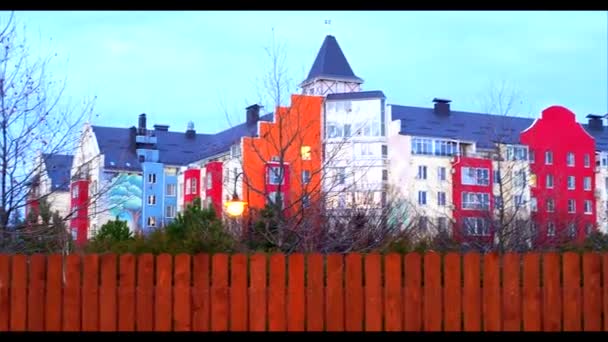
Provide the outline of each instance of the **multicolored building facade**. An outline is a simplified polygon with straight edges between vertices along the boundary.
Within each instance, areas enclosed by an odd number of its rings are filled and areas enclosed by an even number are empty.
[[[245,109],[245,122],[218,133],[197,133],[191,123],[184,132],[169,131],[169,126],[157,125],[148,130],[145,114],[140,114],[137,127],[124,128],[87,125],[83,131],[83,144],[74,155],[71,173],[72,208],[79,211],[72,221],[72,228],[78,232],[78,240],[84,242],[107,220],[116,217],[127,220],[133,230],[145,232],[168,223],[197,198],[224,217],[224,205],[235,195],[247,202],[249,209],[258,210],[280,198],[285,208],[310,205],[323,198],[325,208],[336,212],[363,205],[382,207],[398,201],[411,206],[416,214],[401,219],[416,220],[420,230],[434,228],[448,231],[461,242],[476,241],[489,243],[497,237],[497,220],[504,224],[505,215],[510,214],[510,226],[531,232],[530,243],[543,243],[563,238],[581,240],[593,230],[607,228],[608,136],[603,116],[589,115],[587,124],[577,123],[575,114],[563,106],[552,106],[531,117],[456,111],[449,99],[434,98],[431,107],[416,107],[391,104],[381,90],[363,90],[364,80],[354,73],[335,37],[327,35],[307,76],[300,86],[303,93],[292,95],[290,105],[265,114],[257,103]],[[518,223],[528,222],[525,228]]]

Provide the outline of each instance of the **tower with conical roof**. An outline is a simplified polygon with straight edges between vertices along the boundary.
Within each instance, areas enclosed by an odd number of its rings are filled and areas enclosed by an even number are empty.
[[[364,82],[360,77],[356,76],[350,66],[335,37],[331,35],[327,35],[321,47],[306,79],[300,85],[303,94],[310,95],[321,95],[323,96],[334,93],[344,93],[361,91],[361,86]]]

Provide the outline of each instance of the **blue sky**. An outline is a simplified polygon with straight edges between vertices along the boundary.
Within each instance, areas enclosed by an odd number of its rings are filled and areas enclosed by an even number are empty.
[[[273,27],[277,38],[286,42],[287,64],[292,78],[299,82],[306,75],[326,34],[331,33],[336,37],[356,74],[365,80],[364,90],[384,90],[389,103],[418,106],[430,106],[433,97],[450,98],[455,110],[480,111],[492,85],[503,84],[520,95],[516,109],[518,115],[537,116],[544,107],[556,104],[569,107],[582,121],[587,113],[608,114],[608,12],[499,12],[456,12],[342,11],[324,12],[238,11],[216,12],[181,11],[103,12],[29,12],[17,12],[17,19],[26,26],[33,53],[57,53],[52,70],[57,77],[67,76],[66,100],[76,103],[86,97],[97,96],[94,123],[106,125],[130,126],[136,124],[138,113],[147,112],[150,124],[169,124],[172,130],[185,130],[188,121],[193,121],[198,132],[212,132],[229,127],[228,113],[231,123],[244,120],[246,106],[258,101],[259,86],[254,81],[266,71],[264,47],[269,44]],[[324,24],[324,19],[331,19],[331,26]]]

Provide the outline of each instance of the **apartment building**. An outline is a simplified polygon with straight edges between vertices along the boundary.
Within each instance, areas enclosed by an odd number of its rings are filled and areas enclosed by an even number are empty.
[[[28,195],[28,203],[25,211],[26,219],[31,212],[38,213],[40,200],[43,199],[50,205],[50,210],[53,212],[57,211],[62,218],[67,218],[70,213],[70,176],[69,172],[73,159],[73,155],[59,154],[47,154],[45,153],[38,156],[34,165],[40,166],[35,173],[32,181],[30,185],[30,191]]]

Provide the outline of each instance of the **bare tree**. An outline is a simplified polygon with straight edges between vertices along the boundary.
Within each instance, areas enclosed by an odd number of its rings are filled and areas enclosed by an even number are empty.
[[[30,188],[42,166],[43,160],[35,157],[42,154],[71,154],[79,140],[78,128],[92,109],[92,102],[85,102],[81,107],[74,109],[62,103],[65,80],[58,82],[52,78],[49,69],[54,56],[48,57],[31,56],[25,34],[25,27],[21,28],[12,13],[0,25],[0,114],[2,121],[0,132],[0,229],[6,233],[10,217],[23,210],[27,203]],[[56,190],[50,189],[51,193]]]

